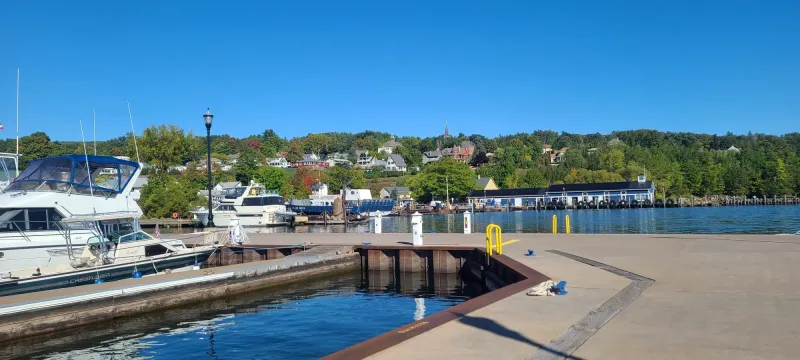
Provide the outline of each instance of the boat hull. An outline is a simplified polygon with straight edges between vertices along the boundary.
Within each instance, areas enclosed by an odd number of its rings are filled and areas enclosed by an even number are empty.
[[[90,268],[57,274],[14,280],[4,279],[0,281],[0,296],[7,296],[49,290],[94,284],[98,278],[106,282],[132,278],[134,272],[139,271],[143,276],[154,274],[161,271],[177,269],[204,263],[214,250],[210,249],[200,252],[190,253],[166,257],[155,260],[145,259],[139,261],[120,264],[113,264],[95,268]]]
[[[54,231],[31,233],[27,235],[27,240],[19,236],[0,237],[0,274],[24,268],[34,268],[40,266],[65,265],[69,264],[68,247],[62,235]],[[90,231],[76,231],[73,237],[73,248],[79,255],[88,238],[92,235]]]

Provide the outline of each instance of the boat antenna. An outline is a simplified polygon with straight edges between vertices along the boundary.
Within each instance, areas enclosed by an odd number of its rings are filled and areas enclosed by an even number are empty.
[[[134,142],[135,150],[136,150],[137,162],[141,163],[139,155],[138,145],[137,145],[135,132],[130,105],[129,100],[127,103],[130,121],[132,130],[132,134]]]
[[[94,153],[95,157],[97,155],[96,138],[96,115],[95,108],[93,108],[93,143]]]
[[[97,213],[94,205],[93,186],[91,176],[91,171],[87,153],[86,146],[83,129],[82,124],[82,120],[79,120],[81,132],[82,141],[83,145],[85,158],[86,162],[86,167],[88,178],[89,184],[90,194],[92,198],[93,213]]]
[[[20,70],[18,67],[17,71],[16,94],[16,156],[19,157],[19,99],[20,77]]]

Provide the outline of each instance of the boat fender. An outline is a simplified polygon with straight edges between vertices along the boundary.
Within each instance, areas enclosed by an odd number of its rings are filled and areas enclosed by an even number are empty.
[[[95,284],[99,284],[104,283],[104,280],[99,278],[95,280]]]
[[[138,271],[132,273],[132,278],[137,279],[141,278],[142,277],[142,273]]]

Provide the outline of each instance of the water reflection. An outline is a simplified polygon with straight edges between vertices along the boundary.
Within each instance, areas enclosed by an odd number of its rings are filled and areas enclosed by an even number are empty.
[[[465,285],[456,274],[439,274],[433,275],[385,272],[361,272],[357,271],[335,277],[213,300],[157,312],[116,319],[105,323],[83,327],[78,331],[69,331],[4,343],[0,351],[0,358],[71,359],[181,359],[194,358],[225,359],[267,357],[277,359],[318,358],[410,322],[423,314],[429,315],[469,299]]]

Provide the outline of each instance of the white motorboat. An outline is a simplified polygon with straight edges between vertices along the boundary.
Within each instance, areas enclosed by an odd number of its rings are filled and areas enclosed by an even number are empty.
[[[12,295],[131,278],[136,278],[161,273],[191,269],[198,269],[220,245],[204,245],[187,248],[181,240],[163,240],[152,236],[140,230],[132,231],[128,230],[106,233],[102,229],[106,227],[103,222],[111,220],[126,220],[129,215],[122,213],[110,213],[85,216],[72,216],[61,221],[69,263],[50,264],[28,267],[0,273],[0,296]],[[84,245],[76,245],[71,242],[73,228],[82,231],[88,228],[93,234]]]
[[[284,198],[275,192],[267,192],[262,185],[253,183],[248,186],[243,186],[224,189],[224,198],[213,208],[213,222],[216,227],[227,227],[237,223],[245,227],[280,226],[290,224],[296,214],[286,209]],[[204,226],[208,224],[208,210],[203,207],[192,212]]]
[[[32,160],[27,168],[0,193],[0,274],[18,269],[48,265],[69,265],[70,257],[64,236],[65,230],[60,220],[82,214],[117,213],[121,216],[99,221],[99,225],[104,233],[139,230],[138,220],[142,215],[142,211],[130,195],[133,185],[142,171],[139,163],[107,156],[79,155],[70,155]],[[90,229],[72,228],[70,241],[77,253],[94,235]]]

